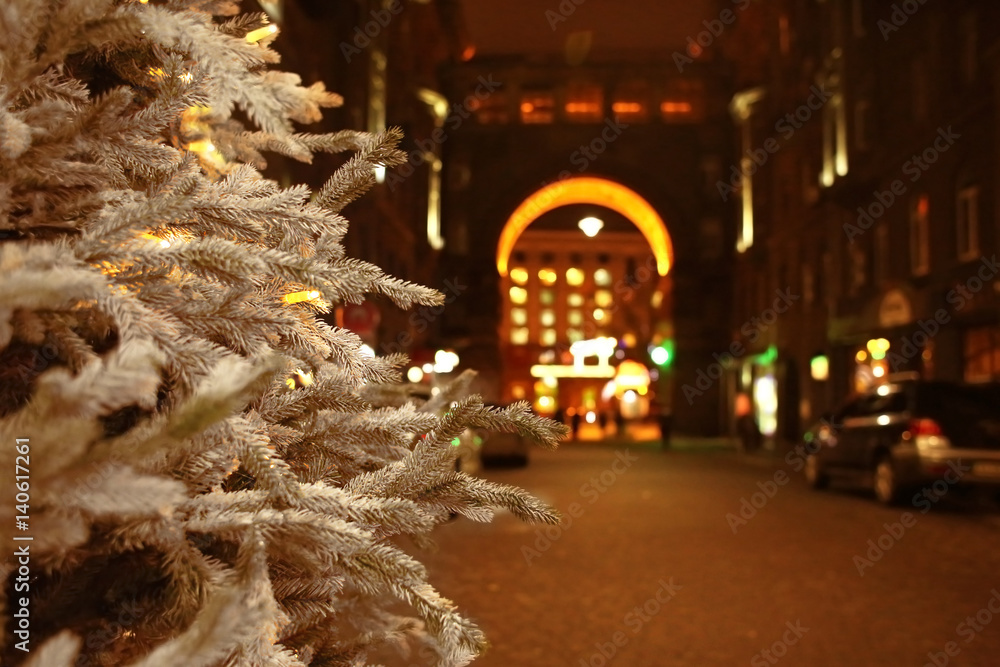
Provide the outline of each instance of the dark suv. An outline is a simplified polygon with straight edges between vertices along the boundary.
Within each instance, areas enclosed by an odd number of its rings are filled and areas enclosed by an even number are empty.
[[[808,482],[815,488],[823,488],[832,476],[850,476],[869,480],[877,498],[884,503],[895,503],[906,497],[906,492],[943,479],[949,485],[988,485],[1000,489],[1000,384],[970,384],[890,378],[888,382],[850,399],[827,420],[806,435],[807,451],[813,451],[806,461],[805,472]]]

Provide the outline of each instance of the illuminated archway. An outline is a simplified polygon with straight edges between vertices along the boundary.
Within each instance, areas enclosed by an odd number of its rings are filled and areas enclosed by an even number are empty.
[[[634,191],[622,185],[606,179],[594,177],[577,177],[563,180],[550,184],[535,192],[520,204],[507,221],[500,236],[497,252],[497,266],[501,276],[507,276],[510,255],[519,237],[530,224],[546,213],[563,206],[578,204],[598,205],[615,211],[630,220],[641,232],[653,251],[659,275],[666,276],[672,264],[673,250],[669,234],[662,219],[648,202]]]

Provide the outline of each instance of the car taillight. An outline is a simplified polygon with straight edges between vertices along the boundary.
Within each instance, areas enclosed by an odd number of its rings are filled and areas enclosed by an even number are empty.
[[[909,431],[914,437],[921,436],[939,436],[943,435],[940,425],[934,419],[923,418],[919,419],[911,419],[909,426]]]
[[[912,438],[918,449],[927,449],[945,447],[951,447],[949,439],[945,437],[940,426],[935,420],[927,418],[919,418],[911,420],[908,426],[908,433],[903,436],[907,440]]]

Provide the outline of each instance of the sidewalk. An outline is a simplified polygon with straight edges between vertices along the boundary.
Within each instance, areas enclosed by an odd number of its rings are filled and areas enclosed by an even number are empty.
[[[786,453],[790,448],[784,443],[777,443],[775,447],[762,449],[751,453],[741,452],[738,438],[725,436],[711,437],[680,435],[671,436],[669,448],[665,451],[691,453],[731,454],[735,458],[757,465],[773,466],[781,463]],[[559,448],[568,448],[605,447],[618,448],[626,447],[658,451],[663,450],[659,429],[653,424],[636,423],[629,425],[624,436],[616,435],[609,427],[607,436],[601,433],[599,426],[586,424],[582,425],[577,439],[563,441]]]

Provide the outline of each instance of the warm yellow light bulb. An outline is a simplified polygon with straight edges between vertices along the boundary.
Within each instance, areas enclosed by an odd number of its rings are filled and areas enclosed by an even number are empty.
[[[256,43],[259,41],[276,33],[278,29],[276,25],[272,24],[248,32],[245,38],[248,43]]]
[[[284,296],[283,299],[286,303],[290,304],[299,303],[305,301],[314,300],[320,298],[320,293],[315,290],[308,290],[306,291],[302,291],[290,293]]]

